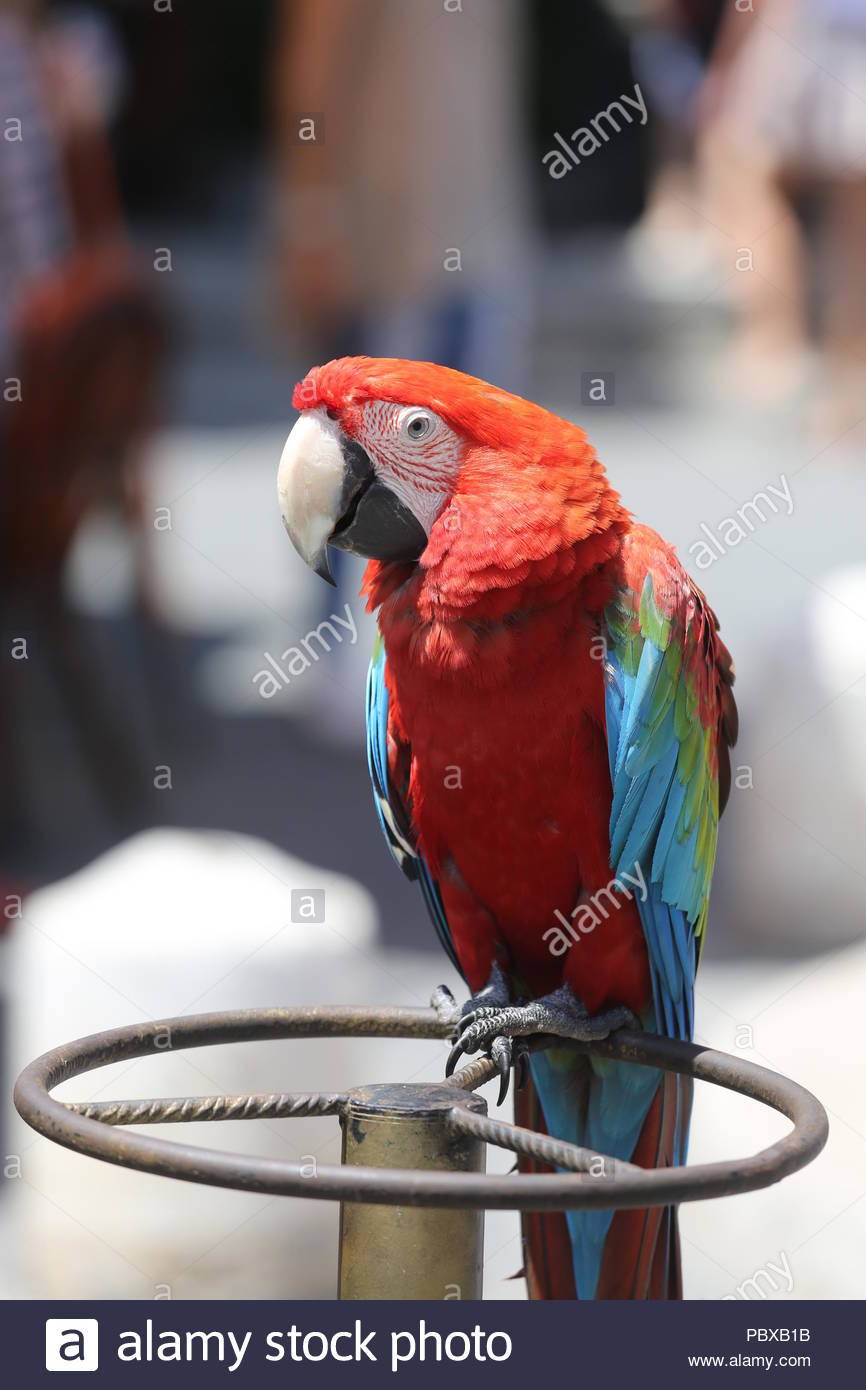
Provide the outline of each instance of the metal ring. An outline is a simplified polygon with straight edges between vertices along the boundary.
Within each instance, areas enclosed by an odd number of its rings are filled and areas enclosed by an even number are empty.
[[[113,1124],[226,1117],[226,1109],[241,1119],[272,1112],[259,1103],[272,1103],[279,1113],[326,1113],[340,1113],[345,1097],[208,1097],[158,1101],[66,1105],[49,1094],[60,1082],[115,1062],[194,1047],[244,1041],[353,1036],[429,1039],[450,1037],[452,1029],[433,1009],[333,1007],[259,1009],[181,1017],[114,1029],[69,1043],[37,1058],[20,1074],[13,1097],[20,1117],[44,1136],[73,1150],[118,1165],[188,1181],[255,1192],[329,1200],[432,1207],[537,1210],[643,1207],[720,1197],[767,1187],[806,1165],[822,1150],[829,1131],[824,1107],[807,1090],[779,1074],[724,1053],[647,1034],[621,1032],[602,1042],[579,1044],[544,1038],[531,1041],[533,1047],[570,1046],[592,1055],[651,1066],[705,1080],[769,1105],[792,1121],[794,1129],[777,1143],[748,1158],[686,1167],[646,1170],[621,1162],[607,1181],[584,1171],[511,1175],[460,1174],[320,1165],[314,1178],[298,1164],[213,1150],[118,1131],[95,1114],[112,1112]],[[532,1152],[530,1132],[468,1112],[457,1102],[449,1120],[458,1128],[469,1128],[489,1142],[521,1152]],[[465,1090],[474,1089],[493,1074],[488,1060],[471,1061],[450,1083]],[[555,1160],[576,1167],[585,1151],[565,1144]],[[539,1135],[535,1155],[544,1160],[553,1154]],[[148,1106],[148,1120],[136,1113]]]

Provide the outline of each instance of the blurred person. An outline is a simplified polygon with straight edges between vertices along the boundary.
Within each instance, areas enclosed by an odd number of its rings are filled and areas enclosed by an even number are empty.
[[[738,244],[738,253],[754,256],[754,271],[736,276],[739,320],[732,364],[732,382],[737,388],[764,399],[784,399],[804,382],[809,342],[808,281],[819,259],[816,239],[804,234],[796,199],[805,192],[816,199],[825,243],[820,268],[825,287],[818,337],[823,359],[813,426],[822,434],[846,431],[862,419],[866,369],[866,97],[866,0],[756,0],[755,11],[730,7],[719,36],[702,100],[704,116],[701,157],[709,213]]]
[[[21,400],[13,326],[17,308],[30,285],[59,260],[70,246],[72,234],[70,212],[64,192],[58,145],[47,108],[41,64],[32,17],[35,7],[24,0],[0,0],[0,86],[5,104],[0,163],[0,380],[3,388],[0,397],[0,617],[8,605],[12,566],[5,556],[11,542],[10,519],[12,506],[7,417]],[[0,671],[0,763],[5,771],[1,815],[3,832],[0,853],[8,853],[11,828],[18,815],[17,801],[20,790],[17,741],[12,730],[9,656],[4,643],[3,662]]]
[[[529,293],[526,281],[530,232],[522,58],[522,6],[518,0],[473,0],[461,7],[434,0],[283,0],[274,67],[276,275],[280,309],[306,356],[331,357],[351,351],[438,361],[524,394],[528,391]],[[348,728],[361,738],[354,687],[365,680],[366,650],[364,640],[332,657],[335,678],[328,682],[321,724],[329,732]],[[334,573],[340,593],[329,596],[329,610],[339,611],[358,589],[340,561]]]
[[[432,357],[515,388],[525,387],[527,208],[523,89],[520,54],[520,6],[517,0],[476,0],[463,11],[425,0],[286,0],[273,80],[275,88],[278,272],[283,310],[296,331],[326,339],[352,334],[364,351]]]
[[[0,241],[4,254],[2,317],[6,362],[20,388],[5,393],[2,425],[4,524],[0,571],[10,586],[35,579],[56,581],[77,526],[90,505],[103,494],[126,511],[133,488],[118,461],[145,418],[156,319],[132,260],[116,189],[105,128],[120,83],[119,62],[101,20],[85,11],[48,24],[39,5],[15,5],[10,20],[10,44],[4,44],[9,111],[16,111],[10,139],[9,117],[0,176]],[[53,506],[48,516],[38,514],[50,485]],[[62,469],[56,445],[63,439]]]
[[[695,152],[702,86],[727,0],[607,0],[608,8],[619,17],[629,35],[633,68],[653,117],[650,123],[652,164],[646,210],[629,237],[628,248],[636,269],[655,284],[661,276],[668,287],[691,279],[713,267],[713,232],[695,216],[696,188]]]
[[[126,743],[114,707],[81,652],[82,633],[73,627],[61,593],[65,563],[80,525],[96,505],[111,505],[134,531],[140,516],[135,451],[150,419],[160,335],[159,323],[130,254],[104,129],[118,77],[100,22],[82,14],[51,27],[40,6],[0,0],[0,80],[7,106],[0,148],[0,349],[4,383],[0,419],[0,614],[5,624],[44,638],[43,650],[96,780],[114,813],[128,810]],[[7,832],[0,850],[15,858],[25,795],[21,770],[17,769],[20,666],[5,650],[0,675],[0,738],[5,744],[3,814]]]
[[[71,244],[72,233],[70,213],[63,185],[58,144],[47,109],[44,76],[30,14],[36,8],[24,0],[0,0],[0,87],[5,101],[2,155],[0,162],[0,361],[6,366],[10,349],[11,322],[15,304],[33,278],[57,262]]]

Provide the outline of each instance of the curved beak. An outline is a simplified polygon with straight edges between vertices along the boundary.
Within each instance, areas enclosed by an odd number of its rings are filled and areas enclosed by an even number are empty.
[[[374,559],[407,561],[417,559],[428,542],[426,532],[412,512],[376,476],[371,460],[360,445],[346,436],[323,409],[303,411],[288,437],[281,456],[278,475],[278,493],[282,519],[294,547],[306,564],[333,585],[328,555],[328,544]]]

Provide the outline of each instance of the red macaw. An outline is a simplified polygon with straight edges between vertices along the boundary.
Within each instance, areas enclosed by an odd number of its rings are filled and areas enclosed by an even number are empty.
[[[580,427],[475,378],[433,364],[361,357],[337,360],[312,370],[294,391],[298,418],[279,465],[279,496],[286,528],[301,557],[327,579],[329,544],[371,557],[362,589],[380,624],[368,681],[367,720],[370,770],[381,824],[395,859],[419,883],[439,937],[473,994],[460,1019],[453,1057],[484,1048],[497,1060],[506,1087],[511,1064],[526,1061],[523,1038],[537,1033],[594,1040],[627,1023],[683,1040],[692,1037],[694,976],[704,934],[719,815],[730,791],[730,750],[737,732],[732,663],[713,613],[667,543],[626,511]],[[690,1080],[556,1048],[530,1056],[531,1083],[518,1094],[518,1118],[565,1140],[648,1167],[684,1162],[691,1097]],[[533,1215],[523,1222],[530,1296],[560,1298],[670,1298],[682,1296],[675,1209]]]

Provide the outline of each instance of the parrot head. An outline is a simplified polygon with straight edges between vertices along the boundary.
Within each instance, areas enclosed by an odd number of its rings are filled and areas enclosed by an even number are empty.
[[[438,549],[429,545],[439,527],[455,521],[457,502],[484,518],[476,529],[476,551],[483,536],[500,550],[535,524],[537,553],[551,549],[563,506],[571,523],[564,528],[569,544],[594,529],[604,497],[616,498],[582,430],[536,405],[455,370],[425,362],[359,357],[338,359],[310,371],[294,390],[293,405],[300,413],[283,449],[277,478],[282,521],[298,554],[316,573],[333,584],[328,558],[329,545],[381,562],[412,563]]]

